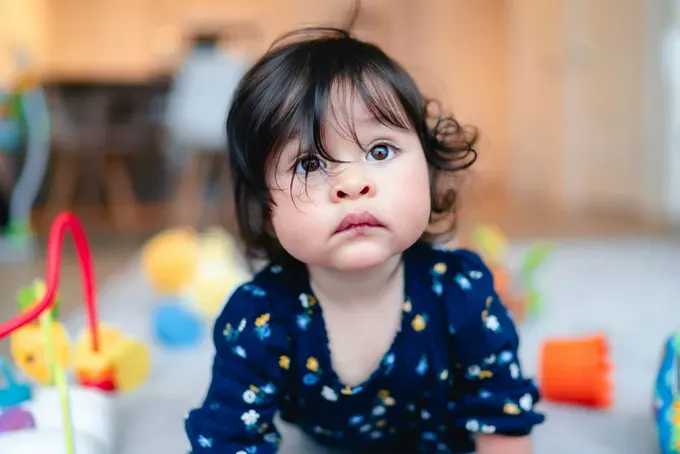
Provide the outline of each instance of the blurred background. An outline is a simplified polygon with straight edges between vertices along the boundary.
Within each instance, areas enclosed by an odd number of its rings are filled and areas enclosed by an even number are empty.
[[[481,129],[480,164],[468,180],[464,208],[517,234],[669,231],[671,218],[678,219],[678,148],[671,147],[673,89],[668,82],[672,69],[664,45],[674,31],[673,1],[628,0],[480,0],[365,0],[355,33],[382,46],[412,72],[426,93],[439,98],[463,123],[475,124]],[[324,24],[339,25],[349,8],[350,1],[202,0],[25,0],[21,2],[2,1],[0,20],[0,87],[11,88],[21,76],[14,54],[18,47],[28,56],[30,71],[47,90],[52,127],[48,167],[32,212],[35,228],[44,233],[56,211],[73,208],[91,228],[114,237],[154,231],[180,222],[200,225],[218,221],[219,210],[212,201],[217,200],[221,150],[205,149],[207,145],[222,146],[211,127],[194,127],[194,123],[224,121],[206,119],[227,110],[225,106],[211,106],[201,93],[230,89],[241,70],[283,32],[304,25]],[[196,41],[207,37],[216,39],[218,50],[229,58],[217,58],[211,69],[209,58],[191,60]],[[24,155],[3,151],[3,173],[16,182]],[[208,104],[195,112],[168,113],[169,108],[180,111]],[[210,76],[212,70],[224,78],[221,83]]]
[[[44,274],[45,239],[56,213],[72,209],[88,228],[100,282],[128,263],[154,233],[178,226],[205,227],[219,225],[233,232],[234,224],[222,131],[231,91],[243,72],[281,33],[306,25],[341,25],[352,6],[348,0],[0,0],[0,93],[5,93],[5,106],[0,108],[0,192],[5,244],[0,241],[0,318],[7,319],[15,313],[17,287]],[[612,240],[639,244],[640,239],[661,238],[676,245],[680,226],[680,0],[364,0],[354,33],[381,46],[411,72],[427,95],[439,98],[461,123],[476,125],[480,129],[479,163],[464,181],[461,191],[461,233],[481,222],[495,224],[512,239]],[[68,252],[63,265],[61,291],[66,309],[80,305],[80,284],[74,257]],[[47,146],[28,147],[30,132],[43,128],[49,118],[50,134]],[[12,202],[23,195],[29,218],[17,219],[11,213]],[[38,241],[35,249],[9,239],[23,233]],[[25,115],[31,98],[41,88],[33,106],[43,115]],[[34,175],[21,192],[22,171]]]
[[[476,125],[481,130],[480,161],[461,189],[462,226],[479,221],[495,222],[510,235],[555,235],[667,233],[680,223],[680,148],[673,142],[678,120],[678,89],[671,84],[679,63],[671,58],[679,18],[673,0],[568,0],[364,0],[355,33],[382,46],[412,72],[427,94],[439,98],[463,123]],[[351,8],[350,1],[274,0],[24,0],[20,2],[0,0],[0,90],[15,91],[23,84],[39,83],[45,88],[51,126],[49,153],[30,208],[31,227],[40,235],[46,232],[56,213],[67,208],[76,212],[94,235],[100,236],[119,253],[155,231],[177,224],[203,226],[217,223],[232,228],[222,128],[230,92],[244,68],[280,34],[303,25],[340,24]],[[27,156],[22,143],[8,149],[0,144],[0,183],[4,213]]]

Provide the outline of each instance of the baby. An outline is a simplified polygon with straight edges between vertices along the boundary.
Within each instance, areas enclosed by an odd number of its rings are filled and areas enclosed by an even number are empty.
[[[493,276],[477,254],[466,250],[448,250],[433,243],[453,230],[455,191],[452,177],[475,161],[475,133],[460,127],[455,119],[433,110],[408,73],[378,47],[358,40],[340,30],[322,28],[297,31],[282,38],[247,72],[237,89],[227,122],[229,156],[233,172],[239,226],[250,258],[266,260],[266,267],[233,293],[215,324],[214,339],[216,349],[211,382],[204,404],[188,414],[186,429],[194,454],[266,454],[278,452],[281,437],[274,423],[275,415],[296,426],[318,444],[349,452],[389,452],[530,454],[530,431],[545,418],[533,410],[539,394],[533,382],[523,376],[517,356],[518,336],[510,316],[494,290]]]

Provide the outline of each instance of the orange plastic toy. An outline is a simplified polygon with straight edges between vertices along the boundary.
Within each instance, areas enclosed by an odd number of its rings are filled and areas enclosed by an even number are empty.
[[[577,338],[553,339],[545,341],[541,348],[539,363],[539,381],[543,398],[550,401],[571,404],[577,404],[599,409],[608,409],[612,403],[612,382],[610,376],[612,366],[609,360],[609,349],[607,341],[604,335],[598,334],[592,336]]]

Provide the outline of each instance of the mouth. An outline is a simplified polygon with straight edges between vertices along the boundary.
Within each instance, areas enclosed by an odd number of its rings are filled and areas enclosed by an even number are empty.
[[[381,223],[378,219],[368,212],[364,212],[362,213],[346,215],[335,230],[334,234],[342,233],[343,232],[377,228],[385,228],[385,225]]]

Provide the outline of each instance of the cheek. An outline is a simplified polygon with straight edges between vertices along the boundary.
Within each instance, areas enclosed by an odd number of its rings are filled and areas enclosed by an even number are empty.
[[[282,247],[299,260],[303,260],[305,251],[314,240],[321,237],[320,229],[321,225],[319,221],[322,217],[320,210],[320,193],[321,189],[310,184],[305,191],[304,186],[300,187],[296,184],[293,189],[294,197],[289,190],[273,192],[272,197],[275,204],[272,210],[272,223],[276,236]]]
[[[401,163],[390,176],[389,180],[383,182],[389,188],[392,209],[401,217],[410,221],[402,224],[411,225],[416,229],[424,228],[429,221],[431,209],[429,171],[424,155],[416,156]]]

